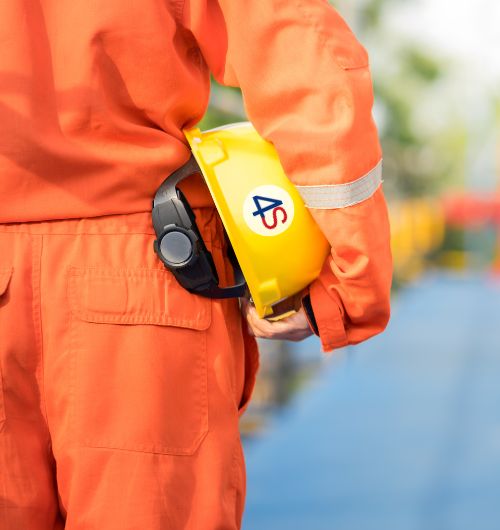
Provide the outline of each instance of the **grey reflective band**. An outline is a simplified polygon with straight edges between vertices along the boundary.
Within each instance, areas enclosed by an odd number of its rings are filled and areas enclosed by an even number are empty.
[[[355,181],[343,184],[332,185],[296,186],[307,207],[321,209],[332,209],[343,208],[357,204],[364,201],[372,196],[382,183],[382,160],[380,160],[376,166],[366,174]]]

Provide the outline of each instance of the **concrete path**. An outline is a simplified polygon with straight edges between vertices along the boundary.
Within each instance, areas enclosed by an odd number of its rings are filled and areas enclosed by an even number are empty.
[[[248,491],[244,530],[500,530],[500,284],[487,279],[439,276],[423,280],[400,294],[394,304],[392,321],[386,333],[365,344],[335,354],[318,377],[276,418],[263,438],[246,443]]]

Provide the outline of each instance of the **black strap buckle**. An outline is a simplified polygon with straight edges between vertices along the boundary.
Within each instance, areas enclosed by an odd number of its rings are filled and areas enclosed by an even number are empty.
[[[157,239],[154,242],[154,249],[165,266],[174,276],[181,286],[193,293],[210,298],[229,298],[246,296],[248,292],[246,282],[226,233],[226,239],[228,243],[228,256],[234,269],[235,285],[227,287],[220,287],[217,271],[211,254],[206,247],[196,224],[196,217],[186,198],[177,187],[178,183],[192,175],[202,173],[200,167],[192,155],[188,162],[165,179],[158,189],[153,200],[152,219]]]

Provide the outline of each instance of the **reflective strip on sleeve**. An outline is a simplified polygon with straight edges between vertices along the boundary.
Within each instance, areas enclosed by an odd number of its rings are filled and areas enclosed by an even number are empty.
[[[332,209],[343,208],[357,204],[371,197],[376,191],[382,183],[382,160],[380,160],[376,166],[366,174],[355,181],[343,184],[331,185],[296,186],[307,207],[321,209]]]

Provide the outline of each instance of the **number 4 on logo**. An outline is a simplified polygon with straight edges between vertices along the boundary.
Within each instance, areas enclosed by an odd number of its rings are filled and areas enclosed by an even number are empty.
[[[264,217],[266,212],[275,208],[282,205],[283,201],[270,198],[262,196],[257,195],[252,197],[256,207],[256,211],[253,212],[253,216],[261,215],[259,216]],[[268,205],[263,205],[264,202]]]

